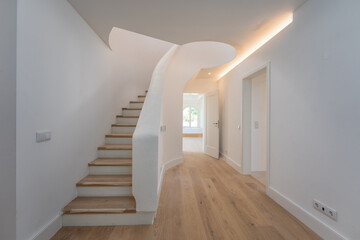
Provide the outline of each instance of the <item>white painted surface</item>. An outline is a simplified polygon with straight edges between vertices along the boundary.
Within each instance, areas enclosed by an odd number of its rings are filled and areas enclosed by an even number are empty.
[[[130,166],[89,166],[89,174],[92,175],[108,175],[125,174],[132,174],[132,167]]]
[[[177,46],[173,46],[160,60],[154,70],[148,92],[137,126],[133,135],[133,194],[136,200],[136,207],[137,211],[156,211],[158,202],[158,188],[160,176],[161,162],[161,148],[159,142],[160,128],[165,75],[168,65],[173,55],[177,48]]]
[[[105,144],[132,144],[132,139],[131,137],[127,138],[110,137],[106,137],[105,140]]]
[[[128,107],[131,100],[136,101],[138,95],[144,95],[144,91],[148,89],[153,71],[156,65],[161,58],[173,45],[173,44],[129,31],[123,29],[113,28],[111,32],[108,36],[112,53],[112,70],[114,79],[117,84],[113,87],[118,90],[115,94],[113,104],[117,104],[118,108],[118,114],[121,114],[121,107]]]
[[[66,214],[62,216],[63,222],[63,226],[100,226],[123,225],[148,225],[152,224],[155,216],[155,212],[137,212],[139,213],[111,214]]]
[[[299,215],[308,213],[315,217],[315,222],[306,218],[301,218],[305,223],[326,239],[340,239],[330,233],[336,231],[346,239],[357,239],[360,233],[357,223],[360,208],[354,208],[360,201],[360,192],[358,187],[360,163],[357,159],[360,154],[359,141],[360,129],[355,127],[360,121],[360,103],[359,96],[360,82],[358,78],[360,71],[358,66],[360,53],[360,48],[356,47],[360,41],[360,33],[353,30],[359,27],[360,18],[358,11],[360,5],[359,1],[345,1],[347,2],[318,0],[319,1],[309,1],[295,12],[294,21],[290,26],[236,68],[220,82],[222,109],[222,151],[237,162],[241,160],[241,151],[238,147],[241,143],[241,135],[236,126],[241,119],[241,108],[237,107],[241,100],[242,85],[241,81],[248,73],[271,61],[271,85],[270,172],[270,187],[298,206]],[[338,221],[335,222],[317,211],[311,204],[314,198],[337,210],[339,215]],[[322,229],[319,225],[327,226]],[[279,202],[284,206],[285,202]]]
[[[114,186],[110,187],[92,187],[88,186],[86,187],[77,187],[77,196],[80,197],[95,197],[100,196],[98,197],[107,196],[132,196],[132,187],[127,186],[115,187]]]
[[[122,110],[122,115],[125,116],[139,116],[141,111],[142,110]]]
[[[194,78],[187,82],[184,88],[184,93],[206,93],[218,90],[218,84],[217,82],[210,79],[204,79]]]
[[[217,159],[219,158],[219,93],[220,92],[217,91],[206,94],[205,95],[205,131],[204,140],[205,138],[204,145],[204,152],[209,155]]]
[[[136,100],[136,96],[143,93],[149,84],[154,66],[172,44],[126,31],[114,31],[110,37],[112,52],[77,13],[67,1],[61,0],[46,1],[42,0],[18,0],[18,38],[17,121],[17,174],[16,178],[17,192],[17,240],[28,239],[41,229],[69,202],[76,196],[76,182],[88,174],[87,163],[97,158],[97,146],[104,144],[104,134],[109,133],[111,124],[115,122],[115,115],[121,113],[121,108],[128,106],[130,100]],[[35,143],[35,131],[49,128],[52,132],[52,140],[44,143]],[[145,55],[147,61],[143,61]]]
[[[62,226],[62,217],[58,214],[52,219],[35,234],[34,237],[29,238],[32,240],[49,240]]]
[[[132,150],[98,150],[97,158],[131,158],[132,156]]]
[[[266,171],[267,151],[267,103],[266,74],[266,70],[262,74],[251,79],[251,120],[252,118],[251,125],[251,171]]]
[[[17,2],[12,0],[0,1],[0,89],[0,174],[0,239],[15,239],[16,227],[15,228],[16,208],[16,203],[15,201],[16,195],[16,125],[15,127],[16,119],[16,10]]]
[[[101,37],[106,43],[110,32],[113,26],[129,30],[178,44],[184,44],[196,41],[210,40],[240,45],[245,41],[256,35],[264,23],[285,12],[289,12],[295,9],[306,0],[274,0],[270,1],[264,0],[249,1],[243,0],[232,1],[232,0],[215,1],[211,2],[204,0],[198,0],[196,3],[190,0],[176,1],[159,0],[146,2],[139,0],[124,1],[110,0],[97,1],[95,0],[69,0],[78,11]]]
[[[135,127],[128,127],[116,126],[112,126],[111,128],[111,132],[114,133],[133,133],[135,131]]]

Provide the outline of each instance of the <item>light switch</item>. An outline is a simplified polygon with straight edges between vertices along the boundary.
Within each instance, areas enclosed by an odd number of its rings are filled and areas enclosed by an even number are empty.
[[[254,121],[254,127],[255,129],[259,129],[259,121]]]
[[[240,130],[241,128],[241,126],[239,125],[237,125],[237,129]]]
[[[51,138],[51,131],[44,130],[46,131],[37,131],[36,134],[36,142],[40,142],[49,141]]]
[[[166,132],[166,125],[161,125],[160,130],[162,132]]]

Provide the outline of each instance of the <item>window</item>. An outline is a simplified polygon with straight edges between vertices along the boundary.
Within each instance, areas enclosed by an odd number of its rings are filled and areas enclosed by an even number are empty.
[[[196,108],[192,107],[185,107],[183,111],[183,127],[197,128],[199,126],[198,122],[199,118],[198,115],[198,111]]]

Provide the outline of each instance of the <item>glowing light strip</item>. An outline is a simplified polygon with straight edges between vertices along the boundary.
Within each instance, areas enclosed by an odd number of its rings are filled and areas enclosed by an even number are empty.
[[[256,51],[269,41],[280,32],[290,24],[293,22],[293,13],[289,13],[270,30],[266,35],[261,38],[253,45],[246,51],[235,60],[231,65],[227,66],[225,70],[221,73],[218,76],[218,80],[225,76],[228,73]]]

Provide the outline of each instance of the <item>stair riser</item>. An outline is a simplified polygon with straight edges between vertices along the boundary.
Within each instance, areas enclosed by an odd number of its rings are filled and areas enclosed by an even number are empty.
[[[89,166],[89,171],[90,175],[125,175],[132,174],[132,166]]]
[[[138,101],[145,101],[145,97],[138,97]]]
[[[151,213],[134,213],[112,214],[64,214],[62,217],[63,226],[103,226],[126,225],[152,225],[155,215],[152,211]]]
[[[122,187],[77,187],[77,195],[81,197],[93,197],[122,196],[132,196],[132,187],[128,186],[124,186]]]
[[[128,225],[149,225],[153,224],[155,213],[133,213],[111,214],[64,214],[62,217],[63,226],[105,226]]]
[[[112,133],[133,133],[135,131],[135,127],[112,127],[111,129]]]
[[[131,158],[132,156],[132,150],[98,150],[98,157],[101,158]]]
[[[125,116],[139,116],[141,111],[142,110],[122,110],[122,115]]]
[[[116,118],[116,123],[119,124],[137,124],[139,118]]]
[[[129,106],[131,108],[142,108],[144,103],[130,103]]]
[[[113,138],[107,137],[105,139],[105,143],[108,144],[132,144],[132,138],[115,138],[117,137]]]

